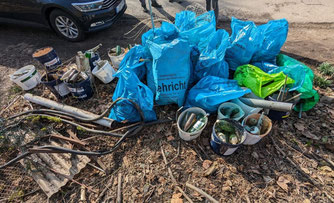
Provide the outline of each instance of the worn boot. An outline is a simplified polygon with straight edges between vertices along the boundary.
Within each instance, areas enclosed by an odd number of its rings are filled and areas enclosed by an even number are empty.
[[[153,2],[152,0],[152,6],[156,8],[162,8],[162,6],[161,5],[157,3],[158,2],[154,0]]]

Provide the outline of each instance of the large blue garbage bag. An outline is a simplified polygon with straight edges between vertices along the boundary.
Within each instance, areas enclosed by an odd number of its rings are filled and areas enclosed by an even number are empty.
[[[190,47],[188,42],[182,39],[176,39],[170,42],[160,44],[153,41],[147,40],[146,42],[151,54],[153,59],[150,68],[148,62],[147,69],[148,67],[147,81],[148,85],[153,92],[155,92],[155,100],[159,105],[163,105],[175,103],[182,107],[185,97],[185,93],[188,87],[192,63],[191,65],[190,54],[192,48]]]
[[[257,50],[263,39],[254,22],[250,21],[242,21],[232,17],[231,26],[232,30],[232,34],[230,38],[231,46],[227,50],[225,59],[228,63],[230,69],[234,70],[238,67],[242,65],[249,64],[251,60],[253,55]]]
[[[250,65],[253,65],[259,68],[265,72],[267,73],[272,70],[280,67],[272,63],[268,62],[254,62]]]
[[[138,77],[141,81],[143,79],[146,73],[146,70],[145,61],[140,61],[140,59],[145,59],[149,58],[150,55],[148,51],[145,47],[140,45],[137,45],[132,48],[129,51],[125,56],[121,62],[120,65],[119,71],[123,71],[125,69],[131,69]]]
[[[147,45],[147,40],[152,41],[153,41],[156,43],[165,43],[170,42],[175,39],[179,36],[179,34],[174,24],[173,24],[166,22],[162,22],[162,24],[160,28],[155,28],[154,32],[153,33],[153,29],[151,29],[142,35],[142,45],[145,46]]]
[[[254,54],[252,58],[252,62],[258,61],[271,62],[275,62],[276,57],[279,53],[281,48],[285,42],[288,34],[288,26],[289,28],[288,21],[285,19],[281,19],[279,20],[274,20],[270,21],[266,24],[265,24],[258,26],[258,32],[262,35],[263,39],[258,48]]]
[[[224,60],[227,47],[230,45],[229,38],[229,34],[224,30],[218,30],[212,37],[209,41],[209,43],[205,49],[201,53],[198,61],[194,71],[195,77],[195,82],[206,76],[215,76],[223,78],[228,78],[229,72],[228,63]]]
[[[302,87],[306,74],[306,72],[303,66],[298,64],[297,65],[293,65],[285,66],[278,67],[269,71],[268,73],[270,74],[282,72],[288,76],[288,77],[292,78],[295,82],[292,84],[287,85],[287,86],[289,89],[289,91],[294,91]]]
[[[175,19],[175,25],[178,29],[180,37],[187,40],[191,45],[195,45],[198,46],[199,50],[204,50],[208,43],[208,38],[214,34],[216,30],[216,23],[215,18],[214,11],[210,11],[196,17],[195,13],[191,11],[183,11],[181,12],[176,14]]]
[[[247,93],[252,92],[248,89],[243,89],[239,87],[237,81],[218,77],[214,76],[208,76],[203,78],[189,91],[185,105],[186,108],[191,107],[199,107],[205,110],[206,112],[211,113],[217,112],[218,107],[222,103],[242,96]]]
[[[117,72],[115,76],[119,78],[116,88],[113,95],[113,101],[121,97],[130,99],[137,103],[142,110],[144,114],[145,121],[152,121],[157,119],[155,113],[153,109],[153,94],[151,90],[139,80],[136,74],[132,70],[128,69],[124,69],[124,70]],[[141,120],[140,115],[136,109],[133,104],[126,100],[121,100],[112,108],[110,113],[109,118],[113,119],[119,122],[136,122]]]

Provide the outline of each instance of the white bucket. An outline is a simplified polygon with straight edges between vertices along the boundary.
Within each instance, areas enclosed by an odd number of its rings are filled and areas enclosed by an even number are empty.
[[[108,51],[108,55],[110,59],[113,66],[117,69],[119,69],[119,66],[124,57],[126,53],[125,54],[125,49],[123,48],[121,48],[123,54],[117,55],[119,56],[114,56],[109,52]]]
[[[208,121],[207,115],[205,111],[203,109],[196,107],[192,107],[187,109],[181,113],[177,120],[177,124],[179,135],[183,140],[189,141],[195,139],[200,136],[201,133],[206,126]],[[180,128],[180,124],[183,120],[183,119],[187,113],[187,112],[194,113],[198,115],[199,114],[201,114],[206,117],[206,121],[204,126],[198,131],[190,133],[183,131],[181,127]]]
[[[115,74],[115,70],[113,68],[107,60],[103,60],[104,64],[101,68],[98,68],[98,66],[94,66],[96,67],[92,70],[92,74],[96,76],[98,78],[104,83],[106,84],[110,82],[114,79],[113,75]]]
[[[19,86],[24,90],[29,90],[35,87],[40,83],[41,79],[41,77],[39,73],[33,65],[28,65],[21,68],[12,74],[10,76],[10,80],[17,84]],[[22,74],[23,75],[17,76],[19,74]],[[24,74],[21,73],[26,73]]]
[[[255,108],[247,105],[238,99],[234,99],[229,102],[231,102],[236,104],[243,110],[245,114],[244,116],[247,116],[251,114],[258,113],[263,109],[261,108]]]
[[[228,118],[220,111],[224,108],[230,108],[237,109],[235,108],[239,109],[239,114],[238,112],[234,118],[230,118],[237,121],[241,119],[245,114],[241,107],[238,105],[234,103],[230,102],[225,102],[227,103],[222,103],[218,108],[218,113],[217,111],[218,117],[218,119],[221,119]]]
[[[272,128],[272,123],[270,119],[267,116],[263,115],[263,125],[267,126],[267,128],[265,132],[259,135],[255,135],[250,133],[245,129],[246,135],[246,139],[243,144],[246,145],[253,145],[259,142],[261,139],[269,134]],[[244,118],[244,119],[242,122],[242,126],[245,127],[247,120],[252,117],[253,118],[259,119],[261,115],[262,114],[251,114]]]

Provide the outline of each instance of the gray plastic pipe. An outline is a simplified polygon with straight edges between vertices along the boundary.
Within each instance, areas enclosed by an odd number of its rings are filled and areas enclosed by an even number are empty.
[[[248,105],[252,107],[267,109],[269,109],[279,111],[287,112],[292,110],[294,106],[295,105],[291,103],[281,102],[271,101],[258,99],[244,98],[240,98],[238,99],[247,105]]]
[[[92,113],[87,111],[82,110],[78,108],[59,103],[55,101],[51,100],[38,96],[33,95],[29,93],[24,94],[24,99],[31,102],[48,108],[57,110],[72,114],[76,116],[77,116],[90,119],[96,118],[98,115]],[[102,126],[108,127],[110,128],[113,121],[114,120],[105,117],[103,118],[95,121],[91,121]]]

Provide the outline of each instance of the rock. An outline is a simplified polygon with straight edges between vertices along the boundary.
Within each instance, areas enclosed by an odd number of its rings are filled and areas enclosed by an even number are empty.
[[[330,104],[334,103],[334,96],[325,96],[325,95],[321,97],[320,102],[328,104]]]

